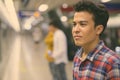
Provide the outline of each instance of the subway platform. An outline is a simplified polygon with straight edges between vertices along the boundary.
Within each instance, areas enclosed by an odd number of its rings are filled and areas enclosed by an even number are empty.
[[[15,32],[10,32],[9,35],[2,37],[1,42],[1,53],[0,70],[0,80],[52,80],[52,77],[49,69],[47,60],[44,58],[45,46],[44,42],[42,40],[39,44],[35,44],[31,35],[27,34],[22,35],[14,33]],[[68,80],[72,80],[72,62],[70,62],[66,65],[66,69]]]

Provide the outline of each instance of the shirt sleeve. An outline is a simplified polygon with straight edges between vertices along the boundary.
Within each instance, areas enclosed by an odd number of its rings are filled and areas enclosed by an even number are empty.
[[[107,76],[107,80],[120,80],[120,64],[113,64],[112,69],[108,72]]]

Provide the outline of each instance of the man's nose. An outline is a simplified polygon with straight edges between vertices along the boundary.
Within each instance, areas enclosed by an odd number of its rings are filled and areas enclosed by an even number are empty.
[[[74,32],[76,33],[80,32],[80,26],[77,24],[74,28]]]

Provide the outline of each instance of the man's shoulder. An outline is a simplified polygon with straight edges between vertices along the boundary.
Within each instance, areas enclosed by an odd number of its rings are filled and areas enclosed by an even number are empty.
[[[81,56],[82,49],[80,47],[75,53],[74,58],[77,58]]]
[[[103,57],[102,61],[106,62],[108,64],[120,64],[120,55],[117,54],[117,53],[110,49],[106,47],[105,49],[104,47],[104,49],[100,51],[100,56]]]

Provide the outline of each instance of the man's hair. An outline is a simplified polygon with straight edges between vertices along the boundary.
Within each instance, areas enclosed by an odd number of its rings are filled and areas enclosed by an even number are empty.
[[[93,15],[93,19],[95,23],[95,26],[99,25],[103,25],[104,29],[103,28],[103,32],[105,28],[106,28],[109,17],[109,14],[107,10],[103,4],[98,4],[88,0],[82,0],[75,5],[74,6],[75,13],[76,12],[86,11],[92,14]]]

